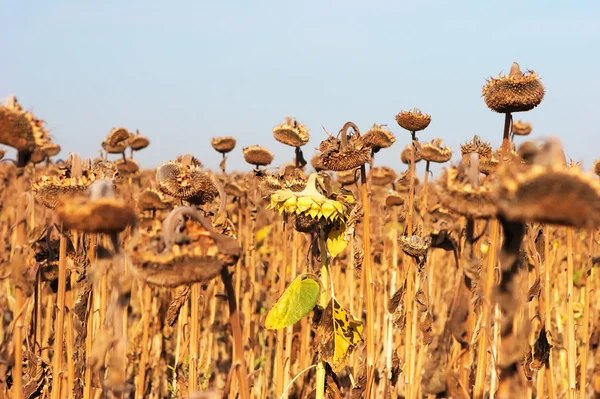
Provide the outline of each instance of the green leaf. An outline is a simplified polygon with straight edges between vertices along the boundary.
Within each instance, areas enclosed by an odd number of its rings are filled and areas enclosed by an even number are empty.
[[[332,258],[333,259],[338,255],[347,247],[348,243],[345,239],[346,223],[341,223],[332,228],[328,234],[326,242],[328,251]]]
[[[268,313],[265,320],[265,327],[268,329],[279,329],[291,326],[308,314],[312,310],[316,304],[320,293],[320,286],[315,280],[306,275],[300,275],[291,283],[272,308]]]

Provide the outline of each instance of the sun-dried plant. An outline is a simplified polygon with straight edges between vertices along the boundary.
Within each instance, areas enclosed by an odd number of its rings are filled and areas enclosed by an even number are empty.
[[[498,177],[494,190],[495,201],[500,212],[509,220],[522,221],[533,221],[577,227],[595,228],[600,225],[600,183],[593,176],[581,172],[580,168],[568,168],[562,164],[562,147],[557,139],[551,139],[546,141],[540,148],[534,149],[529,148],[527,158],[529,165],[513,164],[506,165],[497,171]]]
[[[405,147],[401,153],[400,158],[402,163],[409,165],[411,162],[411,157],[414,152],[414,161],[415,163],[419,162],[423,159],[413,144],[410,144]]]
[[[292,147],[301,147],[307,144],[310,137],[307,129],[305,125],[299,122],[295,118],[287,117],[285,119],[285,123],[278,125],[273,128],[273,136],[279,142]]]
[[[257,145],[253,145],[255,146],[250,146],[243,149],[243,155],[246,162],[253,165],[257,168],[260,166],[268,166],[274,160],[274,155],[267,149]]]
[[[386,186],[392,184],[396,181],[398,177],[396,173],[392,168],[385,166],[379,167],[374,167],[370,169],[368,177],[373,184],[377,186]]]
[[[207,172],[202,171],[199,167],[194,165],[192,161],[192,155],[182,156],[182,161],[170,161],[157,168],[156,175],[156,180],[158,185],[158,189],[164,193],[178,199],[187,201],[192,204],[201,205],[212,202],[218,193],[218,190],[213,175]]]
[[[150,145],[150,140],[145,136],[140,134],[139,130],[136,130],[135,134],[131,133],[128,139],[128,144],[132,151],[132,156],[134,151],[139,151],[146,148]]]
[[[532,130],[532,126],[531,123],[519,120],[514,122],[513,121],[512,130],[513,135],[524,136],[531,134]]]
[[[511,67],[509,74],[504,76],[500,75],[496,78],[490,78],[482,89],[482,93],[487,106],[495,112],[508,114],[516,112],[528,111],[539,105],[544,97],[545,91],[544,87],[538,75],[533,71],[529,70],[524,73],[521,71],[518,63],[514,62]]]
[[[413,134],[413,140],[415,140],[414,134],[415,132],[423,130],[428,127],[431,121],[431,116],[427,114],[423,114],[417,107],[412,110],[406,111],[401,111],[396,115],[395,119],[399,126],[409,131]]]
[[[191,284],[197,282],[206,282],[219,275],[223,266],[229,266],[235,264],[240,255],[240,245],[236,239],[217,233],[207,218],[201,215],[195,208],[187,207],[177,207],[169,214],[162,224],[161,230],[147,233],[141,232],[138,242],[134,243],[130,250],[130,258],[136,274],[145,282],[152,285],[162,287],[174,287]]]
[[[488,183],[477,184],[473,185],[473,173],[479,174],[479,169],[474,170],[469,166],[468,168],[462,160],[458,167],[451,167],[445,170],[437,182],[437,191],[439,199],[443,206],[458,214],[475,219],[486,219],[494,217],[497,211],[496,206],[492,198],[492,194],[491,189]],[[474,154],[476,159],[478,159],[477,154]]]
[[[422,143],[414,142],[417,149],[417,153],[419,154],[419,159],[422,159],[428,162],[444,163],[450,160],[452,156],[452,149],[448,147],[441,145],[443,139],[434,139],[430,142],[426,143]]]

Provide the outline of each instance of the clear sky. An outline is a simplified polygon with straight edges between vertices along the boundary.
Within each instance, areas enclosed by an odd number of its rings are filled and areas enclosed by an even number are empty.
[[[430,127],[419,135],[422,141],[440,137],[458,153],[459,145],[476,134],[498,146],[502,138],[503,116],[487,109],[480,93],[486,78],[508,71],[513,60],[539,73],[547,91],[543,103],[531,112],[514,114],[516,119],[532,122],[534,136],[559,135],[569,156],[589,168],[600,155],[597,113],[600,108],[600,1],[355,1],[205,1],[99,0],[93,1],[5,0],[0,8],[0,22],[3,38],[0,42],[0,99],[14,93],[23,105],[47,121],[56,142],[62,145],[64,159],[70,150],[88,157],[97,156],[101,141],[113,126],[139,130],[153,141],[150,147],[136,156],[146,168],[190,151],[209,167],[217,169],[220,156],[210,148],[210,137],[229,134],[238,138],[238,145],[229,160],[230,169],[248,169],[241,155],[242,147],[258,143],[274,151],[277,165],[292,160],[293,150],[273,140],[271,128],[289,115],[308,125],[312,136],[304,152],[308,159],[324,135],[321,126],[334,133],[349,119],[365,131],[374,123],[387,124],[397,136],[397,144],[379,153],[376,162],[400,168],[399,154],[411,135],[397,126],[393,117],[401,110],[416,107],[433,116]]]

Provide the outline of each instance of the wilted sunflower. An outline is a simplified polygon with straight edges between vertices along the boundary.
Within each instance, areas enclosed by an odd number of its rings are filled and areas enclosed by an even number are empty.
[[[61,151],[61,147],[57,144],[53,143],[48,140],[45,144],[37,147],[34,151],[31,156],[31,163],[38,164],[49,159],[51,157],[57,155]]]
[[[413,235],[410,237],[406,236],[402,236],[399,238],[399,242],[402,249],[406,254],[412,257],[418,258],[426,256],[426,255],[431,243],[431,237],[429,236],[422,237],[418,235]]]
[[[381,125],[373,124],[370,130],[365,133],[363,137],[364,144],[371,146],[373,153],[377,153],[380,149],[385,148],[389,148],[396,140],[392,132],[386,129]]]
[[[207,218],[200,215],[196,209],[191,207],[178,207],[171,212],[162,224],[160,231],[142,232],[138,240],[133,245],[130,251],[130,257],[135,273],[144,281],[150,285],[164,287],[174,287],[200,282],[207,282],[217,276],[223,268],[235,264],[241,253],[241,247],[235,238],[218,233]]]
[[[203,171],[192,163],[192,157],[190,155],[182,157],[182,162],[174,161],[170,161],[157,168],[156,177],[159,190],[166,194],[181,200],[185,200],[192,204],[201,205],[212,202],[218,193],[218,189],[212,176],[208,173]]]
[[[139,129],[138,131],[137,129],[135,134],[130,134],[130,136],[128,139],[128,144],[132,151],[139,151],[149,146],[150,142],[150,141],[147,137],[140,134]]]
[[[524,136],[529,135],[532,131],[532,126],[530,123],[521,121],[520,120],[512,123],[512,133],[515,135]]]
[[[402,163],[409,165],[411,161],[411,153],[414,153],[414,162],[416,163],[422,160],[421,154],[420,154],[418,150],[416,150],[413,144],[408,144],[403,150],[400,157]]]
[[[539,147],[537,152],[529,156],[528,165],[516,164],[503,164],[497,172],[498,178],[494,190],[494,196],[500,213],[510,220],[525,222],[536,222],[563,225],[584,228],[598,228],[600,224],[600,182],[590,174],[582,173],[579,167],[567,168],[562,162],[563,151],[559,141],[554,139]]]
[[[294,118],[286,117],[286,122],[282,124],[278,125],[273,128],[273,135],[276,140],[286,145],[294,147],[301,147],[308,143],[309,139],[309,135],[308,130],[304,124],[300,123]]]
[[[336,179],[342,186],[346,186],[354,184],[358,181],[360,177],[360,173],[358,169],[354,169],[352,170],[342,171],[336,172],[335,177],[336,175]]]
[[[44,127],[44,121],[35,117],[32,113],[23,110],[23,109],[14,96],[9,96],[6,106],[0,104],[0,143],[11,147],[17,150],[17,162],[21,167],[28,163],[35,149],[51,142],[47,131]]]
[[[427,114],[423,114],[419,109],[415,108],[410,111],[401,111],[397,114],[395,118],[399,126],[413,133],[419,131],[423,130],[428,127],[431,121],[431,116]]]
[[[505,76],[499,75],[499,78],[490,78],[482,90],[483,96],[487,106],[492,110],[499,113],[510,113],[528,111],[539,105],[544,97],[545,91],[544,87],[538,75],[532,71],[521,72],[518,63],[514,62],[511,67],[509,75]]]
[[[499,162],[499,155],[494,155],[492,148],[489,142],[482,141],[476,134],[472,140],[461,145],[462,162],[464,162],[466,166],[470,165],[471,154],[476,152],[479,156],[479,171],[485,175],[489,175],[494,172]]]
[[[62,198],[57,206],[56,211],[59,219],[63,224],[64,228],[70,229],[87,233],[96,233],[113,234],[118,233],[135,223],[136,217],[134,208],[125,201],[114,196],[113,185],[113,181],[103,180],[99,180],[89,185],[87,189],[90,195],[77,195],[67,198]]]
[[[496,207],[493,201],[490,188],[488,184],[479,184],[479,176],[478,159],[477,154],[473,153],[474,157],[468,166],[462,160],[458,167],[451,167],[445,170],[441,177],[437,180],[437,192],[439,200],[443,206],[456,213],[474,219],[485,219],[494,217],[496,214]]]
[[[107,153],[112,154],[122,154],[125,159],[125,151],[128,146],[128,140],[130,136],[130,132],[126,128],[120,127],[118,128],[113,128],[102,143],[102,147]]]
[[[147,188],[138,195],[136,199],[138,209],[142,211],[152,211],[168,209],[171,205],[169,201],[165,198],[161,192],[152,188]]]
[[[370,169],[369,174],[369,178],[375,186],[385,186],[393,183],[398,177],[396,173],[392,168],[385,166],[375,167]]]
[[[363,141],[363,136],[361,136],[358,128],[353,122],[347,122],[342,128],[339,133],[340,138],[330,136],[325,140],[320,143],[319,149],[322,163],[328,170],[337,171],[345,171],[355,169],[370,161],[371,157],[371,147]],[[354,135],[348,135],[347,132],[351,127],[354,131]]]
[[[218,152],[224,155],[232,151],[235,147],[236,143],[236,138],[229,136],[219,137],[211,138],[211,144],[214,149]]]
[[[243,155],[246,162],[257,167],[262,166],[268,166],[274,160],[274,155],[267,149],[258,145],[254,145],[243,149]]]
[[[114,162],[115,167],[116,166],[117,170],[121,176],[128,176],[137,174],[140,170],[139,165],[136,161],[130,158],[124,159],[119,159]]]
[[[416,141],[414,143],[418,150],[419,158],[424,160],[428,162],[444,163],[450,160],[452,156],[452,149],[449,147],[441,147],[442,139],[438,138],[428,143],[424,143],[422,144]]]

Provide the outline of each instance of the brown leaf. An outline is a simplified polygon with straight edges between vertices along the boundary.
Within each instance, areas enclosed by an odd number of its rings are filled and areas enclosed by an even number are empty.
[[[528,301],[531,302],[534,298],[539,296],[541,292],[541,283],[539,275],[538,277],[537,275],[536,279],[531,287],[528,292]]]
[[[190,290],[190,286],[183,286],[176,292],[175,296],[169,305],[167,313],[167,321],[168,325],[172,327],[174,325],[178,318],[182,307],[188,299]]]

